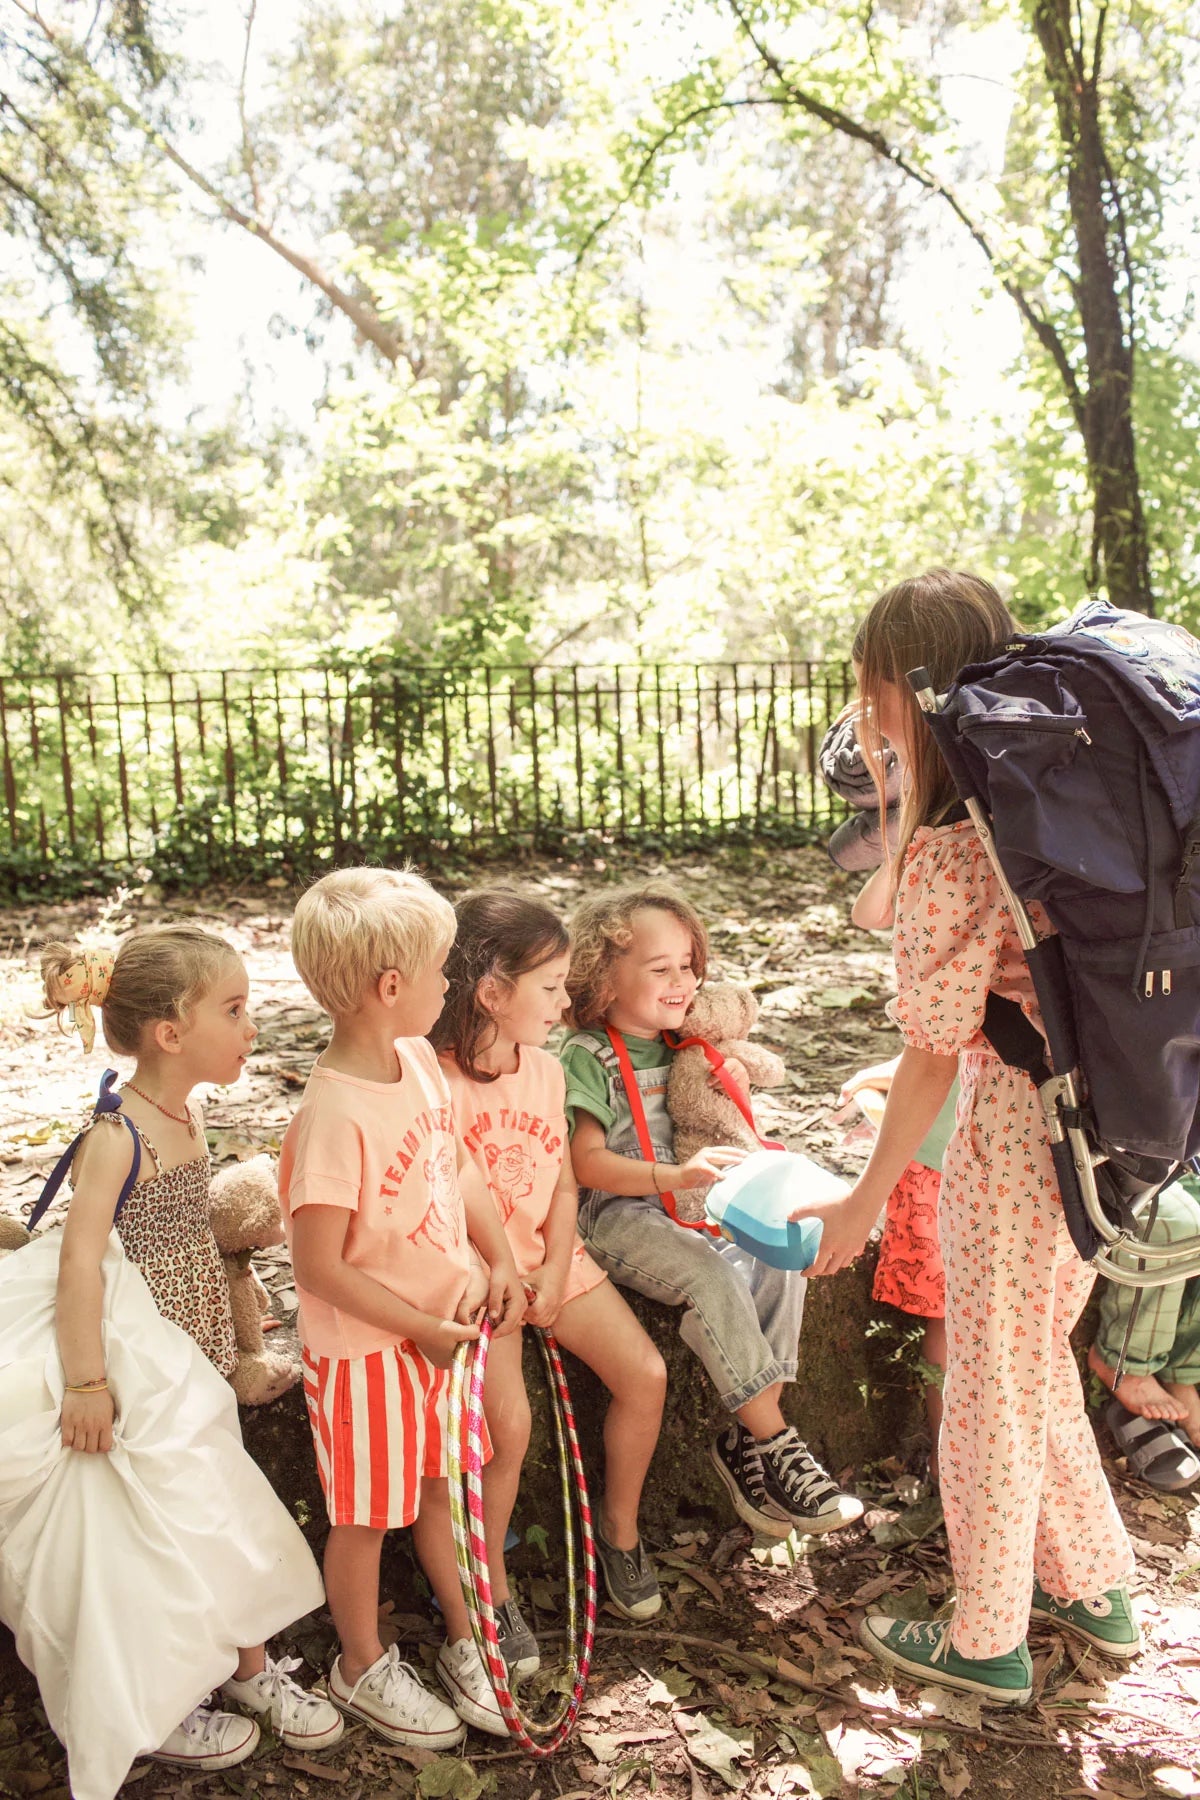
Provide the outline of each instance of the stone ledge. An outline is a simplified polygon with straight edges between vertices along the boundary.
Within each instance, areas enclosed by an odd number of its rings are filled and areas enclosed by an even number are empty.
[[[915,1382],[865,1330],[879,1309],[870,1296],[875,1254],[871,1251],[851,1271],[810,1284],[797,1382],[784,1388],[784,1413],[833,1473],[853,1475],[866,1464],[910,1447],[924,1417]],[[679,1516],[710,1516],[718,1522],[731,1519],[727,1497],[709,1459],[708,1444],[725,1419],[702,1367],[678,1336],[679,1312],[622,1290],[668,1364],[669,1384],[663,1427],[647,1483],[642,1516],[652,1539],[666,1534]],[[242,1410],[245,1444],[299,1517],[314,1545],[324,1538],[324,1513],[301,1392],[298,1387],[270,1406]],[[534,1428],[514,1522],[519,1531],[536,1522],[557,1537],[561,1508],[557,1463],[541,1360],[532,1342],[525,1343],[525,1369],[534,1412]],[[586,1467],[597,1491],[601,1481],[604,1390],[589,1370],[564,1353]]]

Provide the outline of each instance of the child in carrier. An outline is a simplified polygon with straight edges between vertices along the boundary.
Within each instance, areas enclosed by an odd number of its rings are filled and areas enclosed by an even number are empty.
[[[861,1502],[839,1491],[782,1415],[782,1385],[795,1380],[805,1285],[802,1275],[772,1268],[725,1240],[672,1221],[662,1197],[711,1182],[745,1154],[731,1147],[707,1147],[682,1166],[676,1164],[665,1090],[673,1051],[664,1033],[678,1031],[707,971],[707,937],[697,913],[673,887],[657,882],[612,890],[583,903],[572,920],[569,990],[574,1031],[562,1048],[573,1166],[581,1188],[580,1224],[590,1252],[615,1280],[667,1305],[683,1307],[680,1335],[705,1366],[732,1421],[713,1443],[711,1457],[741,1519],[775,1537],[828,1531],[861,1517]]]
[[[1072,1248],[1033,1080],[998,1057],[981,1031],[988,990],[1015,1001],[1035,1024],[1040,1023],[1030,977],[997,876],[971,821],[961,816],[954,785],[905,678],[922,665],[942,692],[964,666],[997,654],[1016,627],[991,584],[971,575],[935,569],[891,588],[873,605],[855,643],[867,734],[888,740],[904,766],[904,796],[893,883],[898,996],[892,1010],[905,1041],[871,1160],[847,1196],[797,1210],[824,1223],[812,1275],[831,1274],[852,1261],[959,1074],[962,1092],[943,1171],[939,1219],[946,1276],[947,1367],[939,1471],[958,1603],[952,1620],[906,1622],[869,1614],[859,1634],[872,1655],[920,1680],[962,1689],[1008,1704],[1026,1704],[1033,1692],[1026,1639],[1030,1616],[1053,1621],[1111,1656],[1130,1658],[1141,1644],[1126,1585],[1133,1563],[1130,1546],[1106,1483],[1069,1341],[1094,1279]]]
[[[1088,1365],[1114,1397],[1105,1407],[1105,1422],[1134,1475],[1164,1492],[1183,1491],[1200,1481],[1200,1301],[1200,1276],[1193,1276],[1144,1291],[1106,1280],[1101,1291],[1097,1335],[1089,1351]],[[1188,1172],[1159,1192],[1145,1236],[1150,1243],[1174,1244],[1200,1235],[1200,1180]]]
[[[89,1048],[98,1006],[109,1047],[137,1062],[118,1095],[111,1074],[69,1165],[74,1190],[64,1227],[9,1257],[0,1276],[0,1358],[7,1398],[0,1442],[0,1608],[41,1685],[48,1716],[68,1748],[73,1793],[81,1800],[108,1800],[139,1753],[193,1772],[227,1768],[249,1757],[259,1739],[259,1720],[295,1750],[323,1749],[339,1739],[343,1725],[334,1708],[290,1679],[296,1661],[273,1661],[260,1640],[322,1603],[322,1586],[303,1537],[241,1445],[234,1394],[225,1380],[237,1360],[227,1286],[208,1215],[210,1165],[195,1085],[236,1082],[258,1031],[248,1015],[246,968],[226,941],[198,927],[171,925],[134,932],[115,955],[51,943],[41,958],[46,1002],[55,1017],[69,1004]],[[211,1712],[201,1703],[217,1681],[239,1712]],[[30,1551],[36,1522],[42,1563],[60,1558],[48,1575]]]
[[[450,985],[442,1015],[430,1034],[451,1088],[457,1137],[487,1182],[529,1296],[528,1322],[545,1328],[600,1377],[611,1396],[604,1427],[606,1475],[597,1521],[597,1553],[609,1598],[621,1614],[636,1621],[652,1617],[661,1607],[657,1575],[640,1538],[638,1516],[642,1488],[659,1433],[666,1383],[665,1365],[645,1331],[586,1251],[576,1229],[578,1192],[567,1149],[564,1071],[543,1046],[566,1008],[569,943],[565,926],[550,908],[511,889],[495,888],[464,897],[455,908],[459,929],[445,971]],[[530,1414],[522,1374],[520,1334],[496,1342],[489,1355],[484,1400],[494,1454],[483,1479],[489,1562],[503,1654],[515,1678],[538,1668],[538,1647],[512,1598],[502,1553],[530,1431]]]

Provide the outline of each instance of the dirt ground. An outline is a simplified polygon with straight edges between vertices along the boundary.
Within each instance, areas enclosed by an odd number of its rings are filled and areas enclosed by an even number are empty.
[[[1137,1602],[1147,1649],[1126,1671],[1051,1630],[1034,1626],[1035,1704],[1017,1714],[887,1681],[855,1641],[856,1625],[867,1603],[906,1617],[929,1616],[950,1600],[948,1557],[937,1508],[914,1471],[893,1460],[857,1472],[869,1509],[862,1524],[826,1540],[795,1540],[774,1551],[717,1518],[707,1530],[689,1518],[657,1551],[667,1600],[660,1618],[639,1628],[602,1609],[594,1672],[577,1734],[555,1759],[537,1763],[473,1732],[461,1758],[390,1750],[355,1725],[328,1757],[304,1759],[267,1743],[253,1761],[223,1775],[183,1780],[154,1764],[138,1764],[127,1785],[151,1796],[242,1794],[476,1800],[601,1800],[602,1795],[694,1800],[739,1791],[749,1800],[811,1794],[1031,1796],[1200,1796],[1200,1513],[1191,1496],[1165,1497],[1130,1479],[1101,1431],[1114,1491],[1138,1551]],[[565,912],[594,883],[664,871],[686,888],[710,921],[716,973],[751,982],[761,1002],[760,1035],[785,1053],[787,1085],[761,1097],[762,1126],[849,1173],[863,1155],[831,1118],[839,1082],[856,1067],[894,1053],[898,1040],[882,1011],[892,981],[886,942],[857,933],[847,921],[852,887],[816,850],[756,849],[679,855],[665,863],[630,856],[428,870],[451,895],[478,879],[516,878]],[[76,905],[14,909],[0,915],[0,1208],[20,1215],[86,1111],[108,1058],[29,1018],[35,948],[49,934],[110,939],[130,924],[168,916],[196,917],[224,931],[245,955],[261,1034],[245,1081],[208,1099],[209,1142],[218,1163],[277,1145],[323,1033],[319,1016],[295,977],[286,951],[291,892],[282,885],[167,902],[150,887]],[[64,1760],[9,1642],[0,1641],[0,1793],[66,1800]],[[544,1669],[530,1690],[546,1707],[563,1671],[553,1666],[562,1598],[561,1573],[527,1546],[522,1592],[543,1644]],[[385,1611],[385,1621],[415,1665],[431,1661],[439,1632],[427,1613]],[[295,1628],[290,1646],[319,1675],[332,1641],[328,1618],[319,1614]],[[261,1264],[285,1322],[296,1304],[282,1252]]]

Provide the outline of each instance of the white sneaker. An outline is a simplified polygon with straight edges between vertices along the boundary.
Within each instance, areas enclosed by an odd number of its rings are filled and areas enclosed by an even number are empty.
[[[238,1765],[252,1754],[260,1739],[259,1727],[255,1722],[236,1715],[212,1710],[203,1705],[192,1710],[156,1751],[148,1753],[152,1759],[197,1771],[215,1771]]]
[[[472,1638],[468,1636],[452,1644],[448,1641],[443,1643],[436,1660],[436,1672],[450,1696],[456,1715],[485,1733],[507,1738],[509,1732],[480,1654]]]
[[[267,1654],[265,1671],[244,1681],[233,1678],[222,1684],[223,1696],[268,1725],[272,1732],[288,1747],[300,1750],[327,1749],[338,1742],[344,1730],[344,1723],[336,1708],[322,1697],[302,1689],[292,1678],[292,1672],[301,1666],[300,1658],[283,1658],[276,1661]]]
[[[394,1644],[351,1687],[342,1678],[340,1656],[334,1662],[328,1681],[329,1696],[342,1712],[361,1719],[389,1742],[433,1749],[451,1748],[461,1742],[466,1733],[456,1712],[439,1700],[419,1679],[410,1665],[402,1662]]]

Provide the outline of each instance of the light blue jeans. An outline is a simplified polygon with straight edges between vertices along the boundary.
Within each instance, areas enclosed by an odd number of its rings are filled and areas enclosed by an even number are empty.
[[[615,1281],[665,1305],[684,1307],[679,1335],[705,1367],[723,1403],[732,1413],[776,1383],[794,1380],[807,1281],[799,1273],[775,1270],[731,1243],[672,1223],[657,1199],[588,1194],[580,1207],[579,1228],[592,1255]]]

